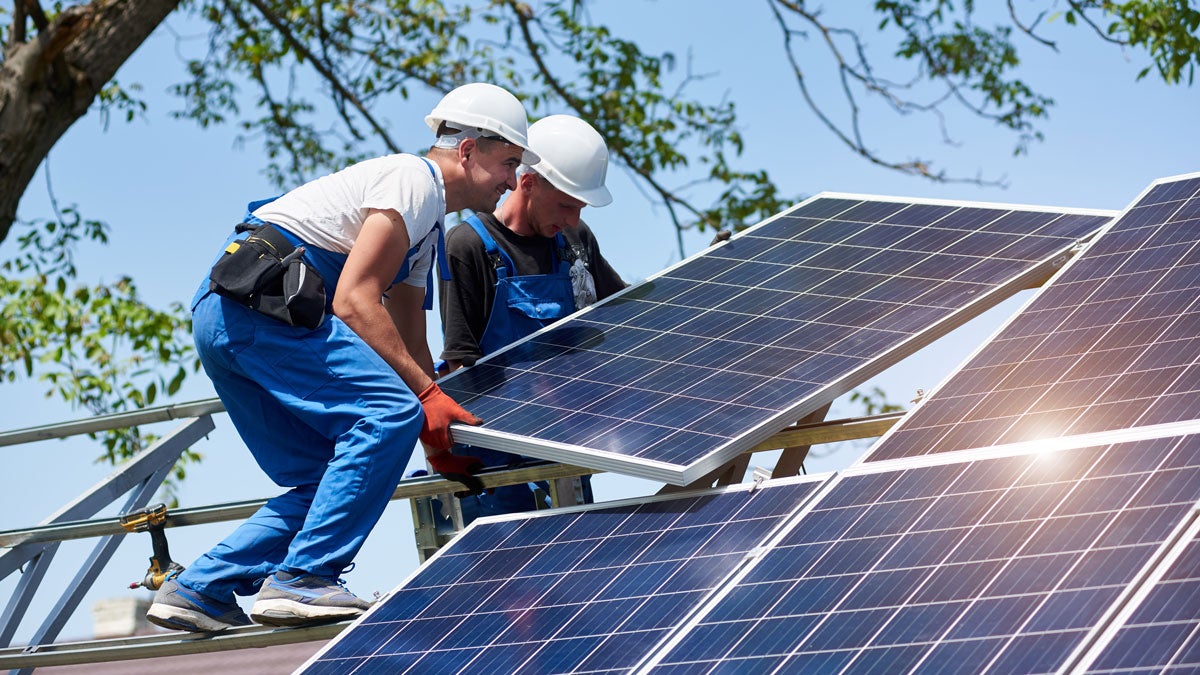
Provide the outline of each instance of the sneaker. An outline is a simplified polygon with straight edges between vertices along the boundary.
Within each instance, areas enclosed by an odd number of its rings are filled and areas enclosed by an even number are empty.
[[[251,615],[254,621],[269,626],[294,626],[342,620],[357,617],[370,607],[369,603],[357,597],[347,590],[341,580],[321,577],[313,575],[296,576],[288,579],[280,579],[278,574],[272,576],[264,583],[252,608]]]
[[[153,603],[147,612],[147,619],[156,625],[169,629],[196,632],[212,632],[221,631],[234,627],[250,625],[251,621],[236,603],[222,603],[202,594],[183,587],[173,580],[167,580],[157,592]]]

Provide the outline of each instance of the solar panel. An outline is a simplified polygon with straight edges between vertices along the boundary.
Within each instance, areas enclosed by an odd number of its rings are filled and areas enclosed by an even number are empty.
[[[1109,423],[1086,407],[1097,423],[1072,427],[1041,444],[1018,435],[941,446],[888,455],[907,423],[876,446],[871,459],[835,476],[797,479],[605,506],[479,520],[306,664],[305,673],[484,672],[658,673],[777,672],[1169,672],[1194,667],[1199,642],[1200,552],[1193,541],[1200,528],[1200,416],[1135,417],[1139,425]],[[689,434],[718,436],[729,425],[728,449],[828,393],[1055,266],[1043,250],[1061,253],[1098,214],[1067,214],[824,195],[443,381],[443,386],[496,427],[462,431],[511,444],[493,446],[530,454],[525,442],[547,443],[546,458],[686,480],[697,465]],[[1158,369],[1193,366],[1185,335],[1192,304],[1184,304],[1200,218],[1194,204],[1199,176],[1156,183],[1117,225],[1028,306],[1049,302],[1036,344],[1066,345],[1060,359],[1097,353],[1117,364],[1117,350],[1146,347],[1142,362]],[[1175,411],[1192,405],[1177,379],[1133,377],[1140,397],[1117,398],[1128,409],[1173,396]],[[915,411],[929,415],[960,372]],[[954,415],[979,409],[951,407],[942,409],[946,433],[955,433]],[[1037,398],[1061,382],[1052,378],[1019,394]],[[1027,317],[1028,309],[999,333],[1001,338]],[[904,335],[894,343],[876,339],[888,331]],[[1119,330],[1145,318],[1141,330]],[[739,389],[753,375],[758,388]],[[1095,394],[1098,382],[1075,390]]]
[[[1157,181],[1101,236],[960,369],[919,406],[867,458],[873,461],[1047,438],[1091,433],[1200,419],[1200,313],[1200,174]]]
[[[1069,661],[1130,593],[1128,586],[1164,547],[1200,499],[1200,436],[1191,435],[1054,451],[972,459],[887,469],[882,464],[862,465],[841,475],[762,556],[749,566],[652,661],[651,673],[766,672],[1052,672]]]
[[[720,491],[595,508],[560,510],[518,517],[480,519],[473,524],[306,664],[304,673],[430,673],[467,671],[485,673],[626,672],[646,655],[745,560],[747,552],[759,546],[821,483],[810,479],[796,479],[753,490],[745,485]]]
[[[680,484],[689,483],[1049,272],[1062,261],[1064,250],[1112,218],[1108,212],[908,200],[852,195],[822,195],[807,201],[715,247],[439,382],[441,387],[486,422],[483,427],[454,426],[456,441]]]
[[[1200,538],[1193,537],[1178,558],[1168,566],[1165,573],[1151,587],[1129,617],[1121,623],[1110,641],[1106,642],[1096,658],[1085,661],[1085,672],[1091,674],[1135,674],[1142,675],[1193,672],[1200,672]]]

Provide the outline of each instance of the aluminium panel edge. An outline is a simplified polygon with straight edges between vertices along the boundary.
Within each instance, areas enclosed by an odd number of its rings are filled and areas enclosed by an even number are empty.
[[[851,466],[869,463],[876,449],[886,443],[890,437],[904,429],[905,421],[929,401],[937,397],[938,392],[942,389],[996,339],[1021,317],[1026,310],[1039,300],[1042,294],[1060,278],[1068,274],[1076,262],[1085,257],[1089,249],[1099,241],[1129,212],[1158,185],[1199,177],[1200,172],[1159,178],[1153,181],[1141,191],[1120,211],[1108,212],[1114,215],[1100,230],[1087,238],[1081,250],[1063,265],[1009,317],[978,345],[938,383],[931,389],[894,425],[871,445]],[[953,452],[972,450],[969,448],[961,448]]]

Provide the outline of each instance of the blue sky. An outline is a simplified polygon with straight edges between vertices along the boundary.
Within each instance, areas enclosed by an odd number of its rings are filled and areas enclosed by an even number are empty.
[[[804,106],[784,58],[781,38],[765,3],[705,3],[703,12],[684,0],[610,4],[595,16],[652,53],[670,51],[704,78],[691,90],[692,96],[727,97],[737,104],[747,150],[737,166],[768,171],[784,193],[805,196],[825,191],[1120,210],[1155,178],[1200,170],[1200,89],[1165,86],[1153,76],[1134,82],[1147,59],[1141,52],[1125,52],[1061,21],[1046,27],[1061,49],[1057,54],[1028,40],[1017,39],[1023,58],[1022,78],[1057,102],[1041,126],[1046,138],[1023,157],[1012,157],[1013,136],[976,119],[953,114],[948,121],[956,146],[942,145],[934,121],[880,114],[864,123],[868,146],[893,159],[931,156],[953,174],[1007,178],[1008,189],[933,183],[880,169],[849,153]],[[253,139],[239,145],[230,128],[202,129],[165,115],[176,106],[165,93],[182,71],[178,55],[203,48],[193,29],[174,18],[170,31],[159,29],[118,75],[122,84],[140,83],[151,106],[145,120],[104,124],[95,112],[77,123],[49,155],[49,176],[57,199],[113,226],[108,247],[87,247],[80,255],[81,280],[95,284],[131,273],[148,303],[186,302],[246,201],[275,193],[262,174]],[[0,530],[38,523],[107,474],[108,467],[91,463],[101,450],[84,439],[4,448],[9,474],[37,490],[0,490]],[[618,167],[608,179],[616,201],[610,206],[583,212],[611,262],[627,281],[638,281],[679,260],[667,215],[653,206]],[[191,469],[180,500],[187,507],[270,496],[279,491],[264,478],[223,416],[215,433],[196,447],[207,459]],[[1028,297],[1011,300],[880,376],[870,384],[882,387],[893,401],[906,402],[919,388],[930,389]],[[360,596],[390,590],[416,566],[408,503],[394,502],[362,552],[349,584]],[[89,605],[96,599],[128,594],[127,584],[143,577],[150,548],[148,535],[129,537],[62,635],[66,638],[90,636]],[[80,414],[40,396],[45,387],[35,383],[3,384],[0,429],[8,430],[76,418]],[[422,119],[437,97],[422,93],[408,103],[383,113],[405,149],[420,149],[430,142]],[[185,564],[218,540],[233,524],[170,530],[171,552]],[[652,493],[658,485],[607,474],[596,479],[597,497],[606,500]],[[48,216],[47,172],[41,171],[20,205],[21,218]],[[819,96],[833,91],[823,73],[819,48],[809,45],[805,62]],[[55,599],[44,590],[16,639],[27,638]],[[809,464],[810,473],[848,466],[858,453],[848,449]],[[176,401],[209,398],[213,392],[204,377],[194,377]],[[688,254],[701,250],[711,234],[688,235]],[[64,548],[59,561],[80,557],[91,543]],[[874,27],[873,18],[849,15],[846,25]],[[0,596],[7,600],[15,580],[0,580]],[[436,316],[430,315],[432,345],[438,349]],[[12,255],[14,242],[0,243],[0,255]]]

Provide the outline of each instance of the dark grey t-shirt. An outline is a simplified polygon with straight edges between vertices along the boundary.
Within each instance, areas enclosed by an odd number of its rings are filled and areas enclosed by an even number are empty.
[[[487,325],[494,299],[496,278],[494,265],[477,233],[465,222],[452,227],[446,237],[446,250],[453,281],[440,284],[441,312],[444,334],[444,348],[440,358],[470,364],[482,356],[479,344]],[[549,274],[555,270],[559,259],[555,240],[551,238],[518,235],[502,225],[492,214],[478,214],[485,228],[501,248],[512,260],[518,276]],[[577,227],[562,231],[568,247],[568,264],[573,264],[581,254],[594,280],[597,299],[602,299],[624,288],[625,284],[601,254],[596,239],[582,220]]]

